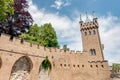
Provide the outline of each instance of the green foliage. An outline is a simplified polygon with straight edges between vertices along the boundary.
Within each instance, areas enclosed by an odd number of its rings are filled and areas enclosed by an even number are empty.
[[[12,6],[11,5],[15,2],[12,0],[0,0],[0,21],[3,22],[7,20],[7,18],[8,14],[6,13],[8,13],[13,14],[14,12],[14,10]]]
[[[119,71],[120,69],[120,64],[113,64],[113,70]]]
[[[56,33],[54,29],[50,23],[49,24],[45,24],[41,26],[41,37],[40,35],[41,39],[41,42],[44,46],[49,47],[59,47],[57,39]]]
[[[56,33],[54,29],[50,23],[49,24],[47,23],[45,24],[40,27],[36,24],[33,25],[30,29],[28,33],[23,33],[21,36],[21,38],[30,42],[34,43],[47,47],[59,47],[59,45],[57,39]]]
[[[46,56],[46,57],[41,64],[41,68],[45,70],[45,71],[50,70],[51,70],[52,66],[49,60],[48,61],[48,56]]]

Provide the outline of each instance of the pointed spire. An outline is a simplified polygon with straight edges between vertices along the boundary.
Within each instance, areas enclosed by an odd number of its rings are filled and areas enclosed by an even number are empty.
[[[81,13],[80,16],[80,20],[79,22],[82,26],[83,21],[82,20]]]
[[[90,22],[90,20],[87,14],[87,11],[86,14],[86,23],[89,22]]]
[[[82,18],[80,13],[80,21],[82,21]]]
[[[93,19],[96,18],[97,18],[95,14],[95,11],[93,11]]]

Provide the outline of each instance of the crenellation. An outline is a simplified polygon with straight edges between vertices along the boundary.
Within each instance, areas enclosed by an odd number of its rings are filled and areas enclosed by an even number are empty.
[[[55,48],[55,52],[58,52],[56,53],[60,52],[60,49],[59,48]]]
[[[70,53],[75,54],[75,50],[70,50]]]
[[[56,48],[52,47],[54,48],[50,47],[50,51],[53,52],[60,52],[60,49]]]
[[[44,51],[49,52],[51,52],[51,48],[47,47],[44,47]]]
[[[76,51],[76,54],[81,54],[81,51]]]
[[[60,52],[64,52],[64,49],[60,49]]]

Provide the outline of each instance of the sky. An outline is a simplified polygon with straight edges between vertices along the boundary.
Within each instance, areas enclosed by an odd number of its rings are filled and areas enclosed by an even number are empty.
[[[120,63],[120,49],[119,51],[120,45],[120,34],[119,36],[120,30],[120,10],[119,5],[120,1],[118,0],[28,0],[29,4],[29,6],[28,10],[32,16],[35,24],[36,22],[38,25],[42,25],[46,23],[51,23],[55,30],[57,35],[58,40],[60,44],[60,46],[64,46],[62,45],[67,44],[70,49],[73,50],[77,50],[82,51],[82,43],[80,29],[79,21],[80,19],[80,15],[81,13],[82,20],[85,21],[86,19],[86,12],[91,22],[92,20],[94,15],[98,18],[99,28],[100,35],[102,44],[104,44],[104,56],[106,60],[108,60],[110,65],[113,63]],[[93,13],[94,11],[94,14]]]

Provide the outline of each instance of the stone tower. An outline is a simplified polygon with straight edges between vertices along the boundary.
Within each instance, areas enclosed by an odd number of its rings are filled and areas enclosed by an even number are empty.
[[[96,17],[95,16],[91,22],[87,15],[86,14],[86,21],[85,22],[83,21],[82,20],[80,16],[80,23],[79,21],[80,25],[80,29],[82,37],[82,39],[83,51],[87,51],[90,56],[89,60],[92,61],[98,61],[96,60],[100,61],[104,60],[103,54],[103,50],[100,39],[99,32],[98,28],[99,28],[98,22]]]

